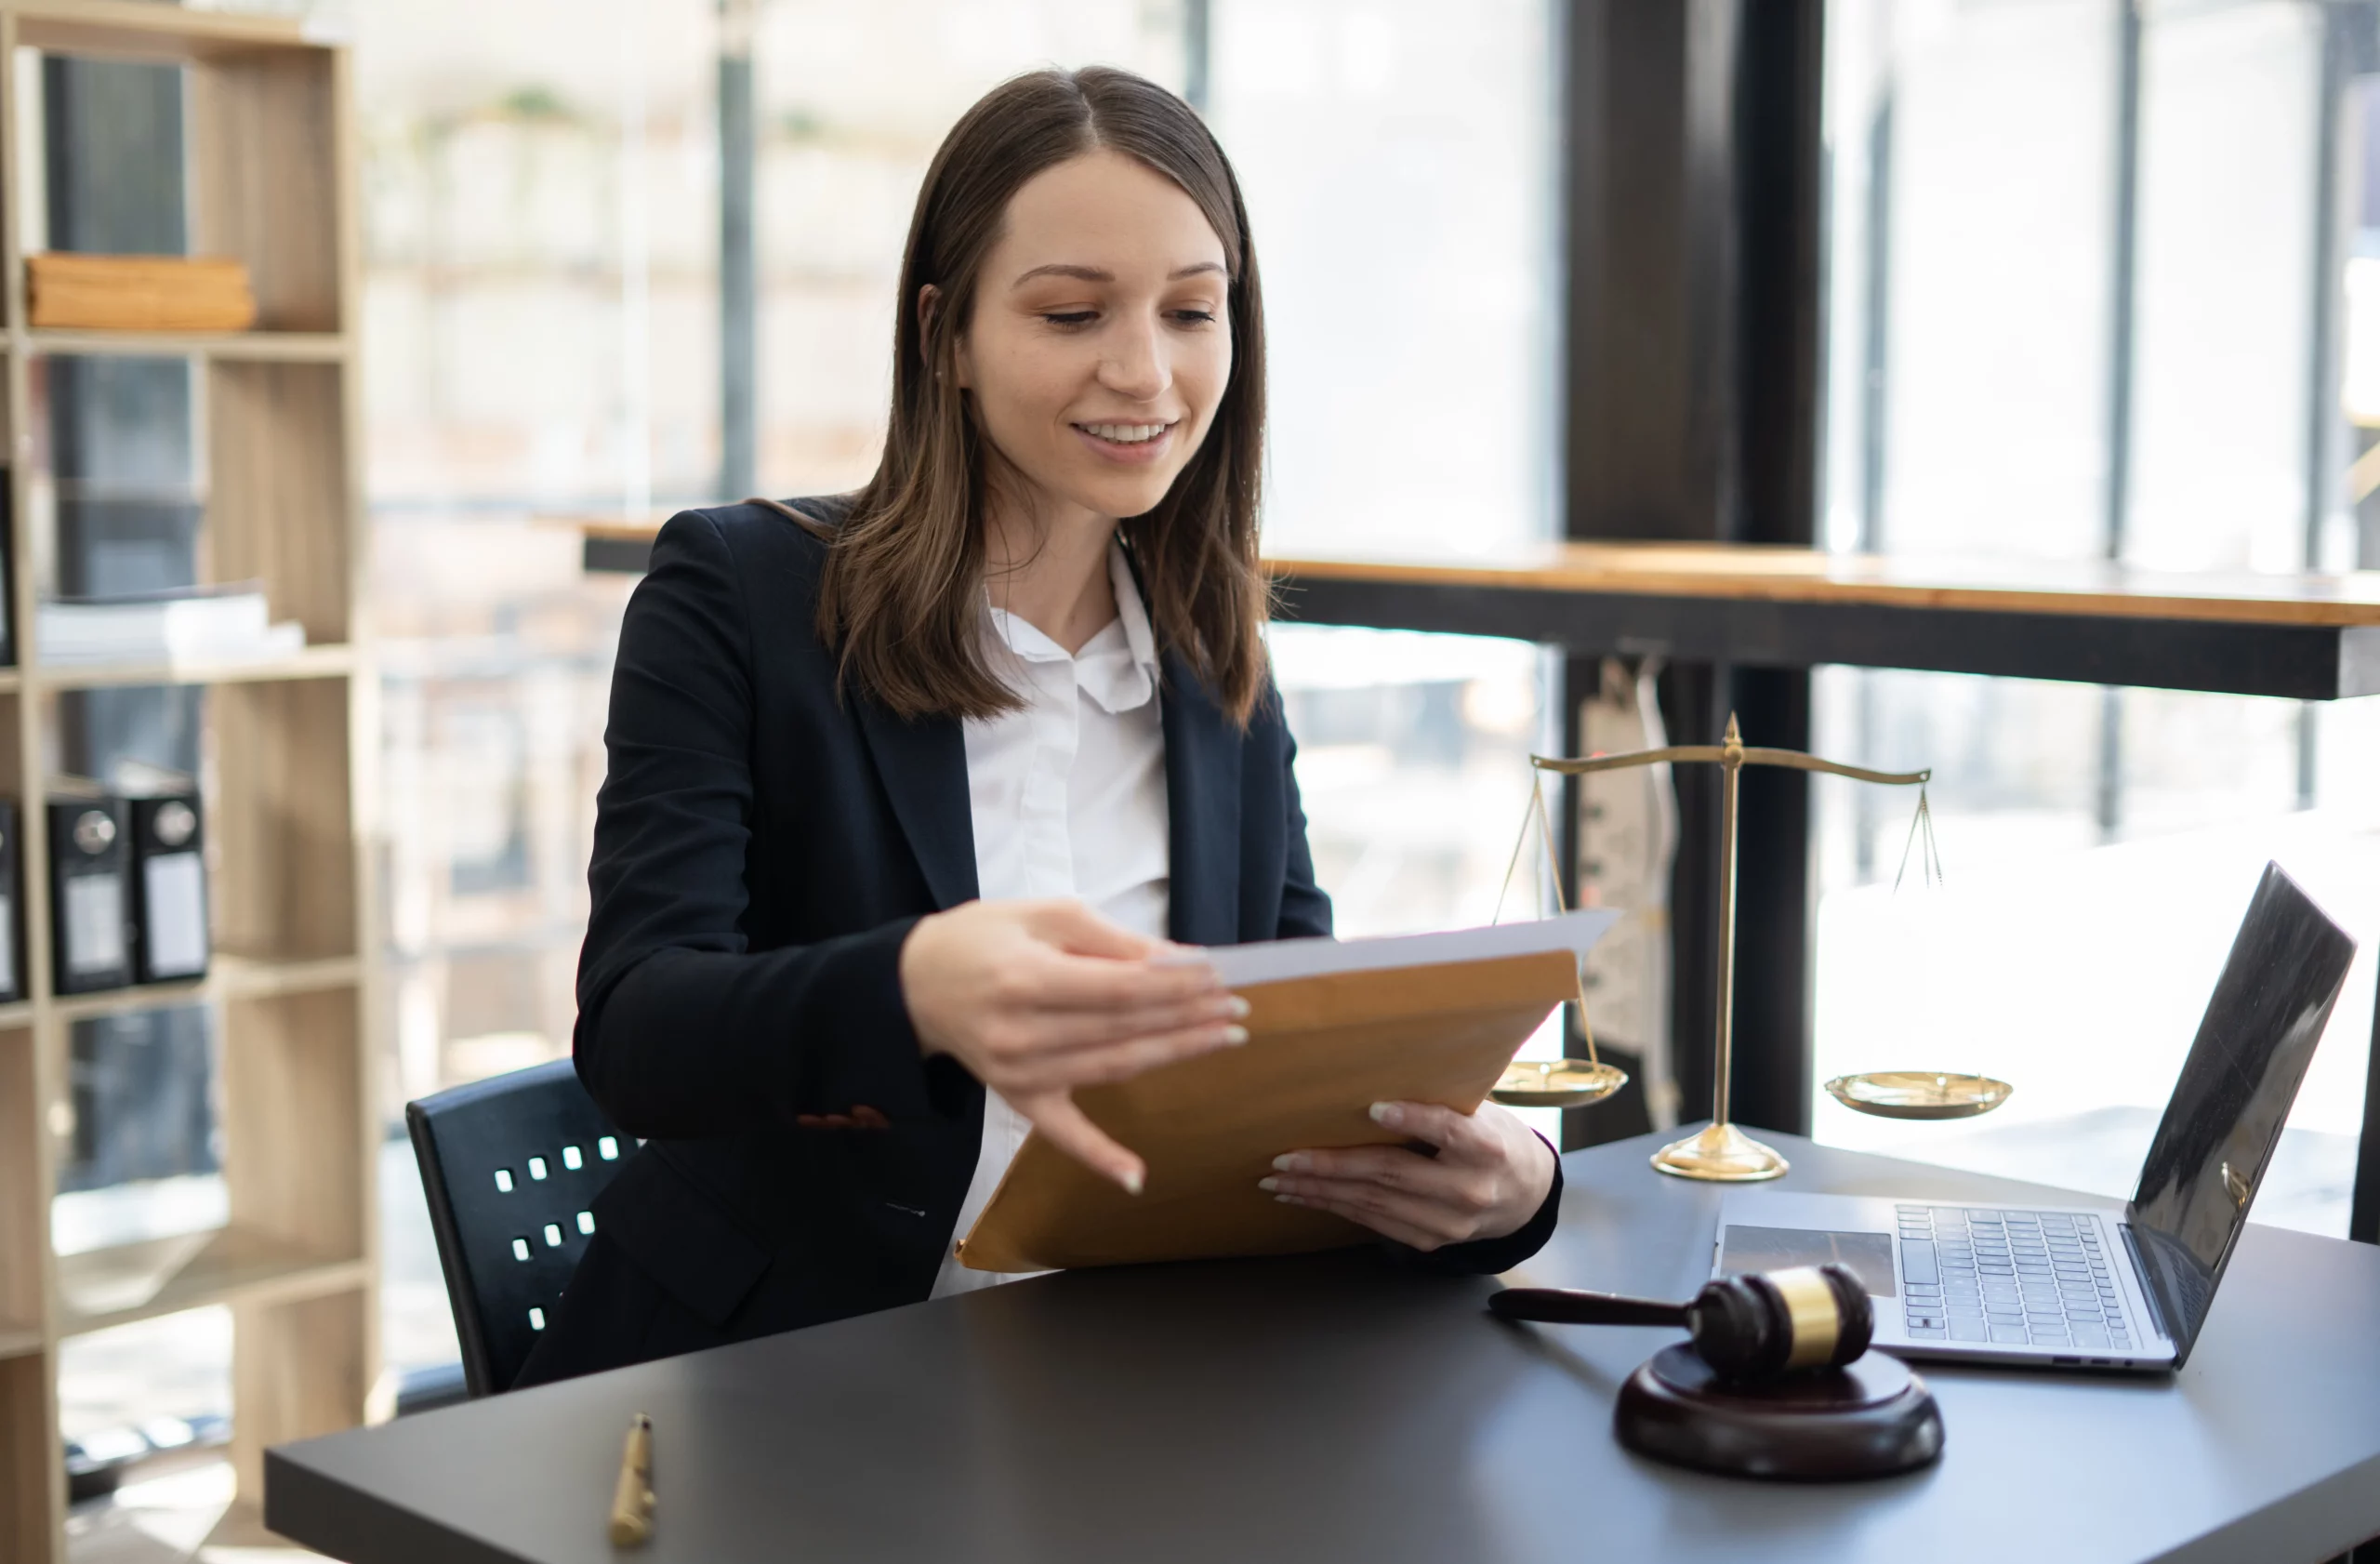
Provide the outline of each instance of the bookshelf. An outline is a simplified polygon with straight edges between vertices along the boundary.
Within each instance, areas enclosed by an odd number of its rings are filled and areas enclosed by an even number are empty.
[[[24,1001],[0,1006],[0,1558],[63,1562],[66,1500],[56,1388],[60,1343],[79,1334],[199,1306],[229,1305],[234,1318],[233,1457],[244,1499],[258,1498],[264,1446],[358,1422],[377,1355],[373,1173],[377,1117],[371,1100],[372,912],[365,824],[377,714],[356,611],[364,549],[360,528],[355,204],[349,59],[294,20],[197,11],[136,0],[0,0],[0,435],[9,455],[10,587],[20,660],[0,673],[0,791],[20,801]],[[35,391],[45,358],[110,356],[180,357],[192,364],[205,484],[199,553],[202,580],[262,580],[275,618],[304,623],[307,649],[263,664],[44,668],[33,634],[34,603],[52,567],[55,505]],[[28,328],[23,235],[40,229],[26,186],[41,123],[20,90],[29,52],[183,64],[190,251],[244,260],[259,306],[256,328],[234,335]],[[213,965],[204,980],[67,997],[52,994],[44,784],[59,752],[62,693],[141,684],[203,684]],[[214,1234],[56,1256],[49,1228],[69,1101],[69,1032],[78,1019],[191,1002],[213,1008],[229,1225]]]

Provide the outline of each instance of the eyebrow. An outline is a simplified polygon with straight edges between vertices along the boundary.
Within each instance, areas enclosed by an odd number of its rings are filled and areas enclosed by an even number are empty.
[[[1051,263],[1029,270],[1015,279],[1012,288],[1042,276],[1059,276],[1094,283],[1110,283],[1116,280],[1113,273],[1099,268],[1069,263]],[[1168,281],[1176,281],[1205,273],[1226,273],[1222,263],[1210,261],[1188,265],[1169,273]]]

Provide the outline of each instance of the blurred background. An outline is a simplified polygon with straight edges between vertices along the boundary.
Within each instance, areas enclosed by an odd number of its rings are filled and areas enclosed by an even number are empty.
[[[893,277],[916,185],[944,130],[985,87],[1036,64],[1118,63],[1182,91],[1207,113],[1242,176],[1265,279],[1272,352],[1267,548],[1461,555],[1561,533],[1563,266],[1560,0],[345,0],[312,14],[352,37],[362,128],[372,626],[380,656],[387,1012],[380,1022],[387,1384],[452,1361],[455,1343],[400,1114],[409,1097],[566,1054],[612,646],[631,579],[581,570],[581,523],[651,523],[687,504],[846,490],[872,471],[888,392]],[[2380,153],[2373,6],[2302,0],[1831,0],[1826,7],[1819,537],[1830,550],[2268,572],[2380,566]],[[1818,1138],[2124,1194],[2262,861],[2276,855],[2370,948],[2380,927],[2380,702],[2337,705],[1826,668],[1813,687],[1812,749],[1853,764],[1928,767],[1946,881],[1896,884],[1911,800],[1823,780],[1815,790],[1815,1079],[1916,1062],[1991,1072],[2018,1089],[1984,1130],[1857,1119],[1814,1092]],[[1489,919],[1531,789],[1526,756],[1562,742],[1546,654],[1520,642],[1280,627],[1273,635],[1320,874],[1349,935]],[[203,1310],[72,1343],[61,1385],[69,1437],[228,1405],[229,1324]],[[2344,1234],[2375,986],[2369,954],[2351,974],[2258,1216]],[[203,1088],[192,1154],[172,1169],[92,1164],[88,1189],[139,1187],[152,1226],[209,1220]],[[748,159],[753,268],[721,265]]]

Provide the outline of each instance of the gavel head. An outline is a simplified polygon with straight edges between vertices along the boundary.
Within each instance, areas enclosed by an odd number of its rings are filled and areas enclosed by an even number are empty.
[[[1696,1352],[1725,1380],[1763,1381],[1807,1369],[1844,1366],[1860,1357],[1870,1345],[1873,1329],[1872,1305],[1856,1276],[1840,1264],[1733,1276],[1711,1281],[1686,1309]]]

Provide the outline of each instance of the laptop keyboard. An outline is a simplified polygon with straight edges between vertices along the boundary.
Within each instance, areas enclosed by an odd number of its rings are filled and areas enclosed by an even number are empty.
[[[1914,1341],[1974,1342],[2068,1349],[2130,1349],[2134,1340],[2096,1220],[2070,1213],[1898,1204],[1897,1208],[1906,1333]]]

